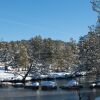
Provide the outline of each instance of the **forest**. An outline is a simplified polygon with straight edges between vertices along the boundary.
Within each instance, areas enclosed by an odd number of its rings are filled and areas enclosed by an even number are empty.
[[[43,73],[47,73],[49,71],[55,71],[59,72],[64,71],[70,71],[72,72],[76,70],[92,71],[100,73],[100,26],[98,25],[99,26],[90,27],[88,32],[85,36],[81,36],[78,42],[72,38],[68,41],[67,42],[59,40],[53,40],[50,38],[42,38],[39,34],[39,36],[32,37],[32,38],[28,40],[14,41],[7,42],[5,41],[0,41],[0,62],[6,63],[4,64],[7,66],[11,66],[15,68],[22,68],[26,69],[30,67],[31,66],[33,71],[39,72],[37,71],[39,71]],[[98,12],[98,6],[94,0],[92,1],[93,9],[94,11]],[[98,22],[100,25],[100,16],[98,16],[97,24]],[[41,65],[43,66],[40,66]]]
[[[50,38],[44,39],[40,36],[36,36],[32,38],[29,40],[14,41],[8,42],[1,41],[0,44],[0,62],[4,62],[7,66],[11,66],[19,68],[21,67],[24,68],[29,68],[30,65],[34,67],[33,68],[34,70],[38,69],[37,70],[40,68],[35,68],[34,64],[41,64],[46,66],[42,68],[46,70],[59,71],[74,71],[78,69],[80,70],[91,71],[99,71],[100,63],[100,34],[90,30],[87,35],[80,37],[80,39],[78,43],[73,39],[71,38],[69,42],[65,42],[60,40],[53,40]],[[39,65],[38,67],[40,67]]]

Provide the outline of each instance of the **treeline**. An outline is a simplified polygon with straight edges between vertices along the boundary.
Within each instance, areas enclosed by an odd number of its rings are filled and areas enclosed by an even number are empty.
[[[74,40],[72,39],[71,38],[69,42],[65,42],[58,40],[52,40],[51,38],[45,39],[44,40],[41,36],[37,36],[29,40],[13,41],[9,42],[5,42],[1,41],[0,44],[0,62],[4,62],[7,66],[9,65],[18,68],[29,68],[31,65],[35,71],[40,71],[44,70],[46,72],[50,71],[48,70],[57,71],[74,71],[78,69],[80,70],[93,71],[98,71],[99,73],[100,67],[100,34],[93,31],[89,31],[88,34],[80,38],[79,42],[78,43]],[[40,66],[40,65],[46,65],[41,67]],[[39,65],[38,67],[36,66]]]
[[[7,64],[5,65],[10,65],[16,67],[24,67],[26,68],[33,64],[35,63],[40,64],[51,65],[49,66],[51,70],[61,71],[65,71],[75,67],[79,64],[78,59],[78,54],[79,52],[77,43],[72,39],[68,42],[64,42],[59,40],[53,40],[50,38],[46,39],[42,39],[42,37],[41,36],[37,36],[33,38],[32,38],[29,40],[16,41],[6,42],[0,42],[0,62],[3,62]]]

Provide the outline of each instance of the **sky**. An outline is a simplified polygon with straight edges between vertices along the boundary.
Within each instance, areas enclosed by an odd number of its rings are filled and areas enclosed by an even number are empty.
[[[0,41],[13,41],[20,40],[24,39],[27,40],[33,37],[40,35],[44,38],[51,38],[55,40],[69,41],[71,37],[77,41],[79,40],[80,36],[83,36],[87,34],[88,32],[88,26],[95,25],[97,20],[97,13],[93,11],[90,2],[90,0],[0,0]]]

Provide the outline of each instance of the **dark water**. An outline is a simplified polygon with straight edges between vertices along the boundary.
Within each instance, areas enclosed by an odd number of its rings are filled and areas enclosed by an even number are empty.
[[[7,88],[0,88],[0,100],[96,100],[97,97],[100,97],[100,89],[92,89],[92,90],[88,88],[84,88],[78,91],[65,91],[58,88],[57,90],[53,91],[44,91],[36,90],[38,91],[34,90],[21,88],[16,88],[11,87]],[[87,85],[88,83],[89,82],[90,82],[96,78],[92,77],[88,76],[90,77],[85,77],[77,78],[78,82],[79,80],[81,84],[82,82]],[[56,80],[58,84],[59,87],[60,85],[65,83],[69,80]]]
[[[78,100],[77,92],[76,91],[72,92],[71,90],[71,92],[59,91],[36,91],[23,89],[19,88],[21,89],[15,88],[17,89],[13,88],[10,88],[6,89],[0,89],[0,100],[8,100],[6,99],[13,100]]]

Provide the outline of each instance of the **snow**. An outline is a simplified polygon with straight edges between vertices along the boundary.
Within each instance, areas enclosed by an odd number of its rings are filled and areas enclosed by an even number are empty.
[[[93,87],[97,85],[94,83],[90,85],[93,86]]]
[[[6,68],[10,71],[14,71],[13,70],[12,66],[8,66],[8,68]]]
[[[18,80],[22,80],[23,78],[23,76],[19,75],[16,76],[12,79]]]
[[[55,78],[64,77],[64,76],[69,74],[71,73],[61,72],[53,72],[48,75],[50,78]]]
[[[17,80],[22,80],[24,76],[25,75],[17,75],[12,79]],[[28,76],[27,76],[25,80],[27,80],[27,81],[32,79],[32,77]]]
[[[80,71],[82,72],[77,72],[76,75],[82,75],[82,76],[86,75],[86,71]]]
[[[25,80],[28,80],[26,81],[31,80],[32,80],[32,77],[28,76],[27,76]]]
[[[47,78],[49,76],[47,75],[40,75],[41,78]]]
[[[15,83],[15,85],[23,85],[23,83]]]
[[[32,83],[32,86],[39,86],[39,82],[34,82],[36,83]]]
[[[3,80],[1,81],[6,80],[10,80],[14,78],[15,77],[14,74],[5,72],[6,71],[0,71],[0,80]]]
[[[29,86],[39,86],[39,82],[36,82],[32,83],[27,83],[24,85]]]
[[[55,82],[51,81],[43,81],[39,84],[42,86],[56,86],[57,84]]]
[[[75,80],[73,80],[69,81],[66,85],[67,86],[76,86],[80,84]]]

